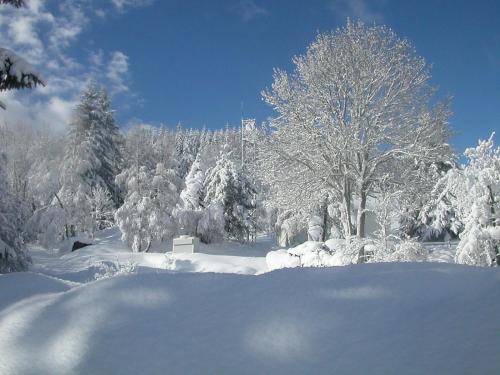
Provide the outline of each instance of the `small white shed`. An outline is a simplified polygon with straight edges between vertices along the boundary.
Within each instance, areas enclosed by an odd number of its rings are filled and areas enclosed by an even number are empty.
[[[177,238],[173,239],[173,244],[172,253],[194,253],[198,252],[199,246],[199,238],[186,235],[182,235]]]

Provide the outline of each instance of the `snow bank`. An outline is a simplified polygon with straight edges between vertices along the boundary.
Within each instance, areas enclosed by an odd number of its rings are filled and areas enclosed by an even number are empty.
[[[100,280],[63,291],[26,298],[21,292],[17,302],[0,311],[0,374],[18,375],[101,374],[385,374],[500,374],[500,360],[498,356],[500,324],[500,289],[493,286],[500,284],[500,272],[496,269],[432,263],[406,263],[402,264],[370,264],[332,268],[286,269],[255,276],[203,273],[161,273],[137,274]],[[19,273],[15,283],[20,289],[47,292],[30,273]],[[9,276],[0,278],[1,286]]]
[[[281,249],[269,252],[266,256],[267,267],[271,270],[283,268],[302,267],[318,267],[341,266],[354,263],[352,257],[346,256],[345,245],[345,241],[336,239],[332,239],[325,242],[308,241],[293,248],[286,250]]]
[[[179,254],[167,253],[165,256],[165,262],[162,266],[164,269],[183,272],[204,272],[227,273],[254,275],[260,274],[268,271],[265,258],[263,257],[250,257],[206,254],[201,253],[189,254]]]

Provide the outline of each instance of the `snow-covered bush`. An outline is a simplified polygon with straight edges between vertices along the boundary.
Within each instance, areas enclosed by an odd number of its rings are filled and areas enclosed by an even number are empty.
[[[325,242],[313,241],[307,241],[295,247],[286,250],[282,249],[274,251],[268,252],[266,256],[266,262],[269,269],[272,270],[281,268],[300,267],[321,267],[342,266],[356,263],[359,252],[359,246],[347,245],[345,240],[341,239],[332,239]]]
[[[365,252],[367,255],[367,262],[408,262],[425,261],[428,257],[428,251],[421,243],[414,239],[406,239],[400,240],[383,242],[379,240],[376,240],[366,245],[365,246]]]
[[[407,240],[395,242],[385,243],[378,240],[368,239],[362,240],[354,237],[347,241],[344,239],[330,239],[325,242],[311,241],[307,241],[295,247],[286,250],[282,249],[269,252],[266,256],[266,262],[269,269],[272,270],[281,268],[300,267],[320,267],[343,266],[357,263],[361,249],[363,248],[368,262],[398,262],[425,261],[427,258],[427,250],[418,242],[414,240]]]
[[[457,249],[455,260],[458,263],[483,266],[500,265],[500,241],[498,228],[500,224],[500,147],[494,148],[493,135],[487,141],[481,140],[476,148],[470,148],[465,151],[465,155],[468,159],[468,163],[461,169],[455,168],[450,170],[438,183],[442,190],[442,195],[446,194],[450,201],[458,220],[463,224],[463,231],[459,234],[460,240]]]
[[[124,275],[135,273],[137,266],[137,264],[129,260],[128,261],[122,262],[118,261],[114,262],[110,261],[102,261],[96,265],[93,266],[94,272],[93,279],[97,280],[110,278],[115,276]]]
[[[225,223],[223,206],[219,202],[214,202],[205,209],[200,212],[200,218],[197,227],[196,232],[202,242],[207,243],[221,242],[224,238],[225,230]]]

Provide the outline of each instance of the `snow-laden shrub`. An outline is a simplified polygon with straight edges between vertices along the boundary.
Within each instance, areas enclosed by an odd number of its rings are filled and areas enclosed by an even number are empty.
[[[325,242],[311,241],[307,241],[295,247],[286,250],[282,249],[269,252],[266,256],[266,262],[269,269],[272,270],[281,268],[302,267],[322,267],[341,266],[355,263],[358,256],[359,251],[358,247],[346,245],[345,240],[339,239],[333,239]]]
[[[219,242],[223,240],[225,231],[224,230],[224,213],[222,205],[216,202],[214,202],[201,212],[201,217],[198,223],[196,233],[200,238],[202,242],[206,243],[210,243]]]
[[[272,270],[281,268],[302,267],[320,267],[343,266],[357,263],[361,249],[364,248],[368,262],[398,262],[425,261],[427,258],[427,250],[418,242],[411,239],[388,243],[384,243],[370,239],[360,239],[354,237],[347,241],[344,239],[330,239],[325,242],[311,241],[307,241],[300,245],[286,250],[284,249],[269,252],[266,256],[266,262],[269,269]]]
[[[405,239],[403,240],[393,241],[389,242],[375,241],[369,244],[365,245],[365,253],[368,253],[368,262],[412,262],[425,261],[428,257],[428,251],[421,243],[413,239]]]
[[[133,262],[129,260],[124,262],[116,261],[118,262],[107,261],[103,261],[93,267],[94,271],[93,279],[97,280],[109,278],[116,276],[130,274],[135,272],[137,265]]]

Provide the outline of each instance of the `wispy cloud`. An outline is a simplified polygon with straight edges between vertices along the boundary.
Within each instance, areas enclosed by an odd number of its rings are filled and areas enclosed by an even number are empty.
[[[381,9],[385,4],[386,0],[332,0],[329,4],[330,10],[334,12],[335,15],[344,20],[349,17],[350,18],[363,21],[367,23],[381,23],[385,20]]]
[[[125,81],[129,72],[128,56],[123,53],[124,52],[116,51],[112,53],[111,59],[107,67],[107,76],[112,84],[111,90],[112,94],[114,94],[128,91],[129,89]]]
[[[155,0],[111,0],[112,3],[117,10],[121,12],[125,11],[128,8],[134,8],[148,6],[152,4]]]
[[[239,16],[243,21],[247,22],[260,17],[264,17],[269,15],[268,9],[263,6],[259,5],[253,0],[241,0],[234,4],[230,9]]]
[[[78,100],[81,91],[88,81],[92,79],[107,87],[112,95],[130,95],[129,57],[122,51],[103,51],[99,49],[87,51],[87,63],[73,55],[71,47],[80,42],[82,33],[94,22],[113,12],[121,13],[132,7],[149,5],[153,0],[110,0],[106,3],[95,0],[64,0],[57,2],[45,0],[29,0],[26,7],[18,8],[0,5],[0,35],[5,35],[1,42],[2,47],[12,49],[32,63],[45,79],[47,86],[29,90],[13,91],[0,93],[1,100],[8,105],[7,111],[0,111],[0,122],[6,121],[10,123],[25,122],[63,126],[69,122],[72,109]],[[97,5],[105,7],[97,9]]]

